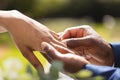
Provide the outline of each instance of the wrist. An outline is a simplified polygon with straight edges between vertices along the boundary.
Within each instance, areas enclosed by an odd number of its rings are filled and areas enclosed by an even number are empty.
[[[13,16],[12,15],[13,11],[0,11],[0,20],[1,26],[7,29],[8,29],[9,25],[13,24],[12,23],[12,20]],[[16,21],[15,19],[14,24]],[[13,27],[13,26],[12,25],[12,27]]]

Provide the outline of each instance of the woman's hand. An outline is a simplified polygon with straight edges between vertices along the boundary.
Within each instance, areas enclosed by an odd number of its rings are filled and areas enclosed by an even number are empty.
[[[34,20],[15,10],[11,10],[13,11],[0,11],[0,26],[1,26],[7,30],[14,41],[16,45],[19,49],[25,58],[37,69],[39,69],[39,68],[43,70],[42,64],[39,61],[33,53],[33,51],[40,51],[40,53],[42,49],[41,48],[41,43],[43,42],[47,42],[51,44],[51,42],[56,43],[54,44],[64,45],[58,41],[60,41],[60,38],[59,40],[58,35],[50,30],[45,26]]]
[[[111,47],[109,43],[104,40],[103,39],[103,38],[94,31],[90,26],[84,25],[82,26],[74,27],[66,29],[61,35],[61,37],[63,41],[67,46],[67,47],[75,52],[76,52],[76,54],[85,58],[85,60],[86,58],[88,62],[92,64],[102,65],[106,65],[111,66],[113,65],[113,52]]]

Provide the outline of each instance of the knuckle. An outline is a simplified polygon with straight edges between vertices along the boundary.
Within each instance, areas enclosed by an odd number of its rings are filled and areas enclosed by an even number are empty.
[[[90,44],[95,43],[95,38],[93,37],[89,37],[88,39],[88,43],[92,43]]]
[[[87,25],[81,25],[83,26],[78,26],[79,29],[91,29],[91,26]]]

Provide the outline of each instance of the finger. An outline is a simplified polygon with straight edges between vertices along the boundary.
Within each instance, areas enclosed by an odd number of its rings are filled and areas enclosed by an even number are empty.
[[[90,27],[92,26],[86,25],[81,25],[83,26],[79,26],[66,29],[60,37],[62,39],[75,38],[82,37],[88,35],[92,34],[90,33],[95,33],[96,35],[95,31]]]
[[[48,61],[49,62],[51,63],[53,61],[51,57],[50,56],[49,57],[47,53],[43,52],[39,52],[41,53],[42,53],[42,54]]]
[[[67,46],[63,47],[65,46],[61,46],[52,42],[51,43],[51,44],[57,51],[62,53],[63,54],[70,53],[74,53],[74,52],[68,49]]]
[[[54,47],[49,44],[45,42],[42,42],[41,46],[43,51],[49,55],[47,56],[49,56],[54,60],[60,60],[62,58],[62,54],[59,53]]]
[[[44,52],[45,50],[46,54],[47,52],[48,54],[53,60],[57,60],[62,61],[64,65],[64,69],[69,72],[76,72],[77,71],[86,64],[89,62],[82,57],[77,55],[76,55],[68,53],[69,54],[62,54],[55,49],[54,47],[49,44],[45,42],[44,41],[41,45]],[[74,67],[73,68],[72,70],[70,66]]]
[[[65,30],[60,36],[61,39],[65,39],[73,37],[73,35],[77,34],[76,33],[76,30],[73,28],[69,28]]]
[[[86,37],[80,38],[76,38],[66,39],[62,41],[64,43],[68,46],[66,47],[73,48],[83,46],[87,46],[87,47],[92,45],[94,43],[94,39],[92,37],[88,36]]]
[[[62,43],[61,44],[61,39],[58,34],[52,31],[50,31],[52,35],[52,37],[55,37],[52,39],[53,40],[49,42],[53,42],[62,46],[66,46]]]
[[[59,35],[53,31],[50,31],[50,32],[55,39],[59,41],[61,40],[59,37]]]
[[[75,27],[69,28],[64,31],[60,37],[62,39],[75,38],[79,37],[83,37],[84,35],[84,33],[86,29],[84,29],[84,26],[79,26]],[[86,27],[85,26],[85,28],[86,28]]]
[[[19,48],[25,58],[38,70],[39,70],[39,69],[44,71],[44,70],[43,66],[34,54],[32,50],[26,47],[21,46],[21,48],[19,45]]]

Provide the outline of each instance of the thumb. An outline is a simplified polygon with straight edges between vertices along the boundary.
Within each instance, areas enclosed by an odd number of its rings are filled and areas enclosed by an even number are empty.
[[[62,54],[59,53],[54,47],[49,44],[45,42],[42,42],[41,47],[43,52],[45,53],[54,60],[60,60],[62,58]]]
[[[66,44],[69,48],[74,48],[82,46],[91,46],[94,42],[93,38],[89,36],[85,37],[79,38],[74,38],[64,39],[62,42]]]

